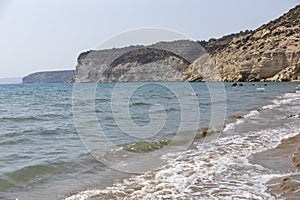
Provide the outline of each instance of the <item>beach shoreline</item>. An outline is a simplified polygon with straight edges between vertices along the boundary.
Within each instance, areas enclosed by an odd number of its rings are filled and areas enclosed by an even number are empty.
[[[266,183],[269,192],[277,198],[291,200],[300,198],[300,133],[297,135],[283,140],[277,147],[261,152],[254,154],[250,156],[249,160],[252,164],[256,164],[260,165],[269,170],[275,175]]]

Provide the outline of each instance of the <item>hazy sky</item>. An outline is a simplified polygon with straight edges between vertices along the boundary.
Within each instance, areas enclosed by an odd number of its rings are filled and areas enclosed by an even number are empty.
[[[124,31],[146,27],[157,27],[175,30],[197,40],[208,39],[213,37],[217,38],[226,34],[248,29],[254,29],[267,22],[278,17],[300,3],[300,0],[251,0],[246,1],[240,0],[124,0],[0,0],[0,23],[1,27],[0,34],[0,71],[0,77],[10,77],[23,76],[32,72],[48,70],[67,69],[75,69],[76,59],[79,53],[85,50],[93,49],[109,38]]]

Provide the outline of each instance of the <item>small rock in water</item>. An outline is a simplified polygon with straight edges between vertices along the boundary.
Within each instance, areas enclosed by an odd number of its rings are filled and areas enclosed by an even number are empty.
[[[206,137],[206,136],[208,132],[208,128],[203,128],[199,130],[198,131],[195,137],[196,139]]]
[[[238,84],[236,82],[231,85],[233,86],[237,86]]]
[[[233,116],[235,119],[241,119],[245,116],[241,114],[237,114]]]
[[[295,114],[297,115],[289,115],[288,118],[296,118],[294,119],[299,118],[300,118],[300,114]]]

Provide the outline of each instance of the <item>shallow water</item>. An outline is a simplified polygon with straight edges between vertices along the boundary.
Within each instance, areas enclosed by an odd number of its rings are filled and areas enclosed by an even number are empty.
[[[186,90],[181,83],[167,83],[176,91],[171,91],[157,83],[149,83],[135,91],[128,104],[132,120],[139,126],[146,126],[155,119],[159,122],[165,113],[166,118],[163,128],[154,136],[147,140],[135,137],[129,137],[119,128],[111,107],[112,94],[116,84],[97,84],[95,100],[86,98],[81,106],[93,104],[98,122],[114,145],[115,149],[105,143],[98,140],[94,147],[95,138],[88,136],[93,143],[86,143],[84,135],[77,133],[81,124],[74,124],[74,103],[72,111],[72,94],[74,101],[73,84],[25,85],[0,85],[0,125],[1,129],[0,138],[0,198],[7,199],[59,199],[82,190],[97,188],[104,188],[100,190],[92,190],[69,199],[78,199],[94,194],[108,195],[113,191],[125,199],[124,193],[136,188],[133,192],[137,199],[143,197],[180,198],[196,198],[201,197],[211,199],[231,196],[263,199],[274,198],[266,192],[260,178],[271,174],[259,166],[250,165],[247,161],[247,157],[251,154],[274,146],[279,143],[282,138],[296,134],[299,129],[299,119],[287,118],[287,116],[300,114],[300,93],[289,93],[299,89],[298,83],[270,83],[266,86],[262,83],[258,83],[254,86],[247,82],[241,87],[231,87],[230,83],[225,83],[226,99],[226,126],[220,137],[210,136],[205,141],[201,139],[196,141],[188,151],[164,154],[159,169],[133,176],[125,172],[116,171],[107,167],[96,159],[95,155],[106,153],[113,149],[114,155],[118,148],[144,153],[148,151],[155,152],[163,146],[169,145],[161,141],[176,141],[179,146],[185,137],[184,133],[176,139],[175,135],[181,121],[198,123],[198,128],[208,127],[212,116],[221,111],[222,107],[212,105],[224,105],[223,101],[216,101],[212,103],[206,83],[191,83],[195,93]],[[196,98],[199,111],[199,119],[184,117],[180,116],[183,108],[189,111],[194,108],[180,106],[180,99],[189,100],[189,96]],[[119,85],[124,94],[129,88],[136,87],[135,83],[124,83]],[[87,116],[91,116],[87,109],[81,115],[87,124],[94,125]],[[95,134],[99,130],[92,126],[86,127],[86,123],[83,130]],[[158,155],[147,155],[146,160],[151,163],[155,163]],[[124,183],[113,184],[118,178],[128,177]],[[148,168],[148,162],[140,162],[140,168]],[[238,119],[233,118],[237,114],[243,114],[244,118]],[[214,125],[224,125],[219,121]],[[92,144],[87,146],[82,144]]]

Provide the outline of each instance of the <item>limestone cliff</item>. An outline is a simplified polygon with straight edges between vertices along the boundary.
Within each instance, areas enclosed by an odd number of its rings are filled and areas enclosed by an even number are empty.
[[[80,54],[77,60],[76,75],[67,82],[96,82],[119,81],[125,82],[128,81],[185,81],[190,75],[183,76],[182,71],[186,69],[192,62],[204,53],[204,49],[197,42],[186,40],[178,40],[180,41],[166,42],[161,42],[148,46],[133,46],[103,50],[94,50],[86,52]]]
[[[104,82],[142,82],[149,81],[147,82],[160,81],[186,81],[186,77],[181,73],[191,64],[187,60],[169,51],[159,49],[147,48],[139,49],[127,53],[119,57],[110,64],[103,73],[102,79],[101,77],[99,81]]]
[[[208,81],[287,81],[300,80],[300,6],[297,6],[281,17],[264,25],[253,31],[248,31],[230,35],[217,40],[214,39],[207,42],[203,41],[199,42],[210,54],[209,58],[206,56],[195,61],[191,65],[185,72],[185,74],[191,74],[189,81],[203,80]]]
[[[23,83],[23,84],[42,83],[64,83],[71,78],[75,74],[75,70],[65,70],[61,71],[55,71],[37,72],[24,77],[22,81]]]

